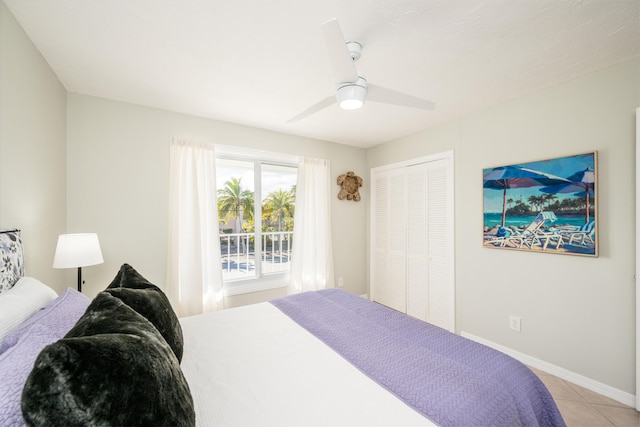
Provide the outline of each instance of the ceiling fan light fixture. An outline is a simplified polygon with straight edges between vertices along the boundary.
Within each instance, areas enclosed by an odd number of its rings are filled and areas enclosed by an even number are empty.
[[[348,84],[338,88],[336,95],[337,103],[342,110],[355,110],[361,108],[364,104],[364,100],[366,96],[366,87],[356,84]]]

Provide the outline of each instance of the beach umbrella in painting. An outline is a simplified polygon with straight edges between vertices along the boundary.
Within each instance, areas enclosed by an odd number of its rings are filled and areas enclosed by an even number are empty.
[[[595,172],[592,168],[588,167],[583,170],[577,172],[566,178],[569,182],[569,183],[547,186],[540,189],[541,192],[554,194],[559,193],[575,193],[574,196],[581,197],[585,197],[585,224],[589,222],[590,218],[590,204],[595,192]]]
[[[505,223],[506,211],[507,189],[516,188],[526,188],[542,186],[551,186],[572,183],[567,179],[543,172],[517,166],[503,166],[490,169],[484,172],[483,183],[483,187],[489,189],[503,190],[503,196],[502,219],[501,226],[504,227]]]

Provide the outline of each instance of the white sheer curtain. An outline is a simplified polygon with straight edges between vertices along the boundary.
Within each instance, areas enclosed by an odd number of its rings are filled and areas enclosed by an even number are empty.
[[[289,293],[295,293],[334,287],[331,217],[331,188],[330,165],[329,160],[302,158],[299,163],[296,191],[296,202],[294,220],[293,245],[293,251],[290,275]]]
[[[215,172],[215,154],[213,145],[172,138],[170,142],[170,195],[169,218],[169,244],[167,268],[167,293],[179,317],[194,315],[223,308],[223,287],[218,227]]]

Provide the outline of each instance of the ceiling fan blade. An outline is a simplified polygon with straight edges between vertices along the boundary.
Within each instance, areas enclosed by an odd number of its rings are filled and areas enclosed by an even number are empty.
[[[367,100],[370,101],[391,104],[408,107],[430,110],[435,110],[435,103],[431,101],[416,97],[372,84],[367,84]]]
[[[359,78],[351,56],[347,48],[345,39],[337,20],[334,18],[322,24],[322,27],[336,83],[354,82]]]
[[[287,123],[295,122],[300,120],[306,117],[322,110],[330,106],[336,102],[336,98],[332,95],[315,104],[287,121]]]

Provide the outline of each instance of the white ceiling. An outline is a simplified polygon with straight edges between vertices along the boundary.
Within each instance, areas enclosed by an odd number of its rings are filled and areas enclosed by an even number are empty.
[[[235,0],[3,0],[52,68],[68,91],[134,103],[193,115],[363,147],[368,147],[428,128],[436,123],[545,88],[640,55],[640,0]],[[436,102],[436,111],[427,111],[367,102],[362,110],[342,111],[335,105],[293,124],[286,121],[318,101],[334,93],[334,81],[320,24],[336,16],[347,39],[362,42],[364,49],[357,66],[370,82]]]

